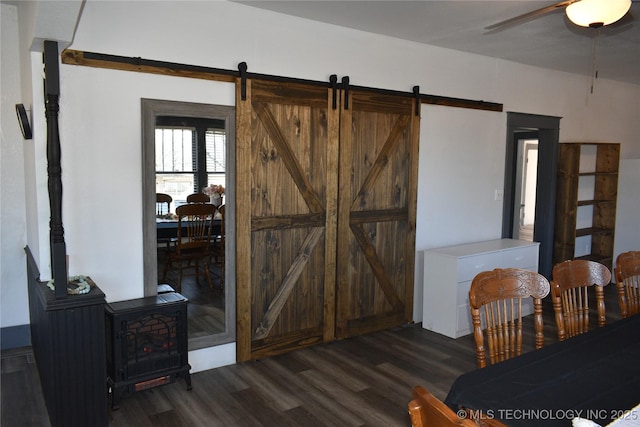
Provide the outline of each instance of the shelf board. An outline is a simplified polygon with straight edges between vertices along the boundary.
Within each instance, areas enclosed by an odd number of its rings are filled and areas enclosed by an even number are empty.
[[[600,204],[607,203],[615,203],[616,201],[617,200],[600,199],[598,200],[581,200],[577,201],[577,205],[580,206],[584,206]]]
[[[604,264],[611,268],[617,199],[617,192],[620,143],[597,143],[585,142],[583,143],[559,143],[557,178],[557,199],[554,236],[554,262],[560,262],[567,259],[574,259],[577,238],[592,237],[591,248],[592,254],[576,258],[596,261]],[[581,254],[584,243],[580,242]]]
[[[614,176],[618,175],[618,172],[581,172],[577,174],[580,176]]]
[[[614,230],[611,228],[602,228],[590,227],[588,228],[576,229],[576,237],[591,235],[602,234],[612,233]]]

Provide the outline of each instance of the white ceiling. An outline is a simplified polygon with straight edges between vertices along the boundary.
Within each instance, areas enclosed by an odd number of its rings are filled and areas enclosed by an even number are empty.
[[[640,0],[634,0],[630,12],[618,22],[599,30],[578,27],[569,22],[563,8],[498,31],[488,31],[484,27],[557,2],[524,0],[514,1],[465,1],[459,0],[437,1],[415,1],[339,0],[321,1],[313,0],[283,1],[261,0],[237,0],[238,3],[313,20],[432,45],[563,71],[588,75],[591,69],[593,55],[592,50],[597,33],[595,56],[599,77],[640,85]]]

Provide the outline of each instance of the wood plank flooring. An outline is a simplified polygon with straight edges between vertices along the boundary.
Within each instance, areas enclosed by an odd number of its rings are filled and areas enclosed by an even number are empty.
[[[444,399],[452,383],[460,374],[475,369],[475,355],[472,335],[454,340],[423,329],[417,324],[374,333],[296,351],[276,357],[234,365],[192,374],[193,389],[188,392],[182,379],[173,384],[125,396],[121,401],[119,410],[109,412],[111,427],[251,426],[411,426],[406,410],[412,386],[421,384],[440,399]],[[30,348],[6,351],[2,353],[2,408],[1,426],[49,426],[36,368]],[[549,299],[544,302],[546,344],[556,341],[556,331]],[[620,318],[614,285],[606,287],[608,323]],[[529,334],[525,350],[533,349],[533,339]],[[532,324],[524,326],[532,331]]]
[[[221,269],[212,262],[210,266],[210,272],[214,286],[211,290],[203,277],[198,285],[193,275],[186,275],[183,279],[180,293],[189,300],[188,309],[188,338],[198,338],[223,332],[225,328],[225,300],[224,287],[221,281]],[[176,268],[170,268],[164,282],[175,289],[179,289],[178,283],[178,272]],[[166,257],[164,251],[158,251],[158,278],[162,278]]]

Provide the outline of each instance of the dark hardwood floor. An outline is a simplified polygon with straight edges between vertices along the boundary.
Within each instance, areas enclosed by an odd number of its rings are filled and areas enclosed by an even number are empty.
[[[193,390],[187,391],[183,381],[126,396],[121,401],[119,410],[109,412],[111,427],[181,426],[410,426],[407,408],[412,386],[420,384],[440,399],[444,399],[452,383],[460,374],[475,369],[475,356],[472,334],[455,340],[426,330],[418,324],[383,331],[317,346],[258,361],[253,361],[192,374]],[[8,350],[2,353],[1,426],[49,426],[36,368],[30,348]],[[547,297],[545,301],[545,340],[547,344],[557,341],[551,305]],[[620,318],[614,285],[606,287],[608,323]],[[533,337],[526,335],[525,351],[533,349]],[[533,330],[530,317],[525,325],[526,330]]]
[[[180,288],[178,284],[178,272],[176,268],[170,268],[165,281],[161,280],[166,259],[165,250],[158,250],[158,277],[161,282],[169,285],[176,290],[180,289],[180,293],[189,300],[188,309],[188,338],[198,338],[223,332],[225,328],[225,302],[224,285],[221,280],[222,276],[222,269],[212,261],[210,265],[210,273],[214,288],[209,287],[205,279],[201,277],[198,285],[192,268],[184,270],[191,275],[185,275]]]

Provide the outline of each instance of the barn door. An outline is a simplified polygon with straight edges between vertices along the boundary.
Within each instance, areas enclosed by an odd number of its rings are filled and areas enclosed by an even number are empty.
[[[413,112],[413,100],[409,98],[351,92],[349,109],[341,101],[343,94],[322,86],[249,79],[245,85],[237,84],[236,254],[237,266],[237,361],[260,358],[319,343],[405,323],[411,320],[413,291],[418,118]]]
[[[237,107],[238,116],[237,237],[237,271],[238,361],[255,359],[333,339],[335,328],[335,275],[338,131],[339,110],[330,108],[331,93],[328,87],[248,79],[246,89],[246,102],[238,98]]]
[[[337,283],[337,304],[336,337],[342,338],[382,329],[408,322],[412,320],[415,244],[415,221],[418,153],[419,117],[414,110],[415,102],[410,98],[355,91],[351,90],[340,116],[340,150]]]

